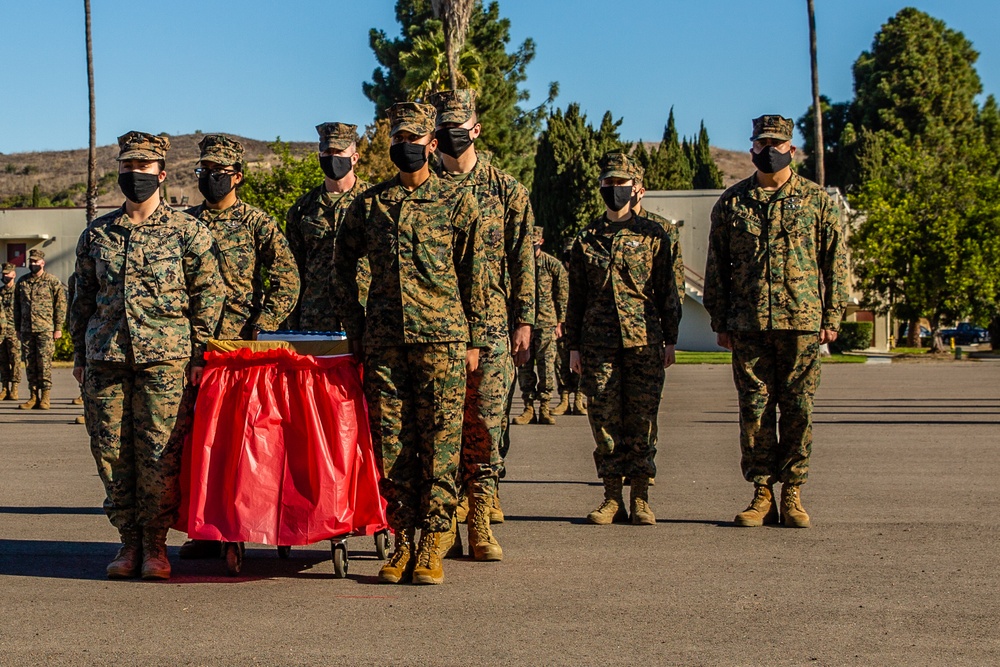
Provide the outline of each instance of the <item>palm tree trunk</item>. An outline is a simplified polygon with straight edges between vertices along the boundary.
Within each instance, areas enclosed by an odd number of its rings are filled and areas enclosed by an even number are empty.
[[[452,90],[459,87],[458,57],[465,43],[472,11],[474,4],[474,0],[432,0],[432,8],[435,16],[442,20],[445,40],[445,49],[449,72],[449,79]]]
[[[817,59],[817,46],[814,7],[814,0],[807,0],[808,19],[809,23],[811,68],[814,117],[814,139],[815,153],[814,157],[816,181],[821,186],[825,186],[825,156],[823,136],[823,117],[820,98]]]
[[[89,140],[88,163],[88,176],[86,202],[86,214],[88,225],[96,216],[97,186],[96,163],[96,115],[91,22],[91,7],[90,0],[84,0],[86,32],[86,49],[89,103]]]

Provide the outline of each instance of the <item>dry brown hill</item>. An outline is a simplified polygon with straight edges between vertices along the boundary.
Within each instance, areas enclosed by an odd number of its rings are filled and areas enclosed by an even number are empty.
[[[36,185],[41,196],[80,206],[84,205],[87,161],[87,149],[32,152],[0,155],[0,203],[13,197],[30,198]],[[171,147],[167,161],[168,179],[166,183],[169,197],[180,204],[185,196],[192,205],[200,201],[194,169],[199,154],[197,144],[203,134],[185,134],[170,137]],[[117,205],[123,200],[117,186],[116,156],[118,146],[106,145],[98,148],[98,176],[100,183],[98,205]],[[724,176],[726,188],[754,172],[747,152],[734,151],[712,147],[712,154]],[[265,167],[273,163],[276,159],[267,142],[241,137],[236,137],[245,146],[249,164]],[[313,142],[292,142],[292,152],[299,155],[316,149]]]

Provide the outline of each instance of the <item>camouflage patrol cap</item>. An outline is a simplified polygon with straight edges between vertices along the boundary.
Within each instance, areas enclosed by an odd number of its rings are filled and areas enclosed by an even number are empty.
[[[34,248],[29,251],[29,259],[36,259],[45,260],[45,254],[41,249]]]
[[[629,159],[632,165],[632,176],[633,180],[637,185],[642,184],[644,177],[644,168],[637,162],[632,158]]]
[[[532,231],[532,239],[534,244],[539,244],[543,242],[544,236],[544,229],[542,226],[534,225]]]
[[[199,160],[214,162],[224,166],[229,166],[244,162],[245,153],[242,144],[224,135],[218,134],[212,134],[204,137],[198,144],[201,151]]]
[[[0,269],[0,273],[6,273],[15,271],[15,267],[12,263],[4,263]]]
[[[437,114],[436,124],[440,125],[446,123],[465,123],[476,113],[476,91],[472,89],[455,89],[433,93],[428,100],[436,108]]]
[[[766,138],[772,138],[787,141],[792,140],[793,128],[793,123],[792,119],[785,118],[779,115],[762,115],[752,121],[753,125],[753,135],[750,141]]]
[[[319,136],[319,148],[320,152],[324,152],[328,150],[339,151],[343,151],[358,140],[357,129],[356,125],[349,124],[338,122],[328,122],[315,126]]]
[[[634,179],[633,163],[625,153],[620,151],[609,151],[602,156],[599,161],[599,166],[601,171],[599,179],[613,178]]]
[[[390,136],[394,136],[401,131],[406,131],[419,136],[423,136],[434,132],[436,121],[436,110],[433,105],[414,102],[400,102],[392,105],[387,111],[391,126]]]
[[[120,151],[117,161],[136,160],[143,160],[152,161],[163,160],[170,146],[169,137],[154,135],[137,131],[131,131],[117,138]]]

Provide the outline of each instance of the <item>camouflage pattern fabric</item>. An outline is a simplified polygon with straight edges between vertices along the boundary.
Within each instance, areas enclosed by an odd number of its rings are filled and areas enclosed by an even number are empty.
[[[537,328],[548,327],[553,327],[565,321],[568,296],[568,274],[565,268],[559,260],[547,253],[541,251],[535,259],[536,282],[535,303],[536,312],[535,323]]]
[[[753,132],[751,137],[751,141],[767,138],[772,138],[784,141],[791,141],[794,127],[794,120],[777,115],[763,115],[752,120]]]
[[[670,220],[653,212],[640,208],[638,215],[659,224],[667,233],[669,239],[673,268],[679,303],[682,307],[685,296],[685,270],[679,238],[679,229]]]
[[[616,477],[653,478],[656,474],[654,459],[656,453],[657,433],[657,416],[665,375],[663,366],[664,350],[662,344],[613,349],[586,346],[581,350],[582,388],[588,399],[588,417],[596,444],[594,456],[598,477]]]
[[[241,201],[224,210],[214,210],[203,204],[187,210],[188,214],[200,220],[208,228],[215,240],[215,253],[225,288],[225,303],[215,338],[222,340],[251,339],[254,325],[265,331],[277,330],[295,306],[299,293],[299,273],[285,237],[274,220],[264,212]],[[267,277],[268,287],[264,286],[263,276]]]
[[[122,532],[145,529],[169,528],[176,520],[180,504],[180,473],[182,448],[193,412],[194,390],[185,386],[186,358],[139,365],[115,362],[89,361],[85,371],[84,386],[86,424],[91,438],[91,450],[106,492],[104,508],[111,523]]]
[[[76,252],[77,293],[73,303],[71,319],[76,366],[85,366],[87,361],[128,362],[140,365],[173,359],[201,360],[208,341],[214,334],[222,312],[225,290],[214,254],[212,234],[202,223],[162,203],[143,223],[134,224],[122,208],[95,219],[80,237]]]
[[[55,344],[52,331],[42,333],[28,333],[22,334],[22,355],[29,387],[33,390],[50,390],[52,386],[51,374],[53,357],[55,349]]]
[[[664,344],[676,344],[680,312],[668,235],[659,224],[634,215],[622,222],[610,222],[604,215],[586,227],[576,238],[571,251],[569,271],[569,295],[565,330],[569,350],[579,350],[582,346],[612,349]]]
[[[603,180],[609,178],[634,179],[633,166],[633,162],[627,154],[618,150],[606,152],[600,159],[599,164],[600,174],[598,179]]]
[[[301,280],[301,293],[298,303],[287,320],[285,327],[293,330],[316,331],[340,331],[344,328],[335,313],[330,292],[335,238],[350,205],[357,196],[372,186],[359,178],[352,189],[342,195],[328,193],[322,184],[299,198],[288,211],[285,232],[290,249],[295,259]],[[362,304],[366,303],[370,276],[367,257],[359,263],[357,280]]]
[[[345,150],[352,144],[357,142],[358,138],[356,125],[339,122],[327,122],[316,126],[316,130],[319,136],[319,151],[324,152],[329,150],[338,152]]]
[[[744,478],[758,485],[770,485],[774,483],[802,484],[807,480],[812,442],[812,412],[814,396],[820,382],[819,336],[815,333],[801,333],[790,331],[770,331],[766,332],[735,332],[731,334],[733,374],[739,397],[740,421],[741,466]],[[780,439],[778,432],[779,421],[776,414],[780,409]]]
[[[231,166],[237,164],[244,164],[245,151],[241,143],[221,134],[205,135],[198,144],[200,151],[200,161],[214,162],[223,166]]]
[[[164,159],[170,147],[170,137],[154,135],[138,131],[130,131],[118,138],[119,152],[118,161],[134,160],[154,161]]]
[[[480,226],[480,214],[474,198],[466,191],[447,187],[432,171],[427,180],[412,192],[403,187],[397,176],[366,191],[353,202],[337,234],[334,256],[333,304],[351,340],[364,340],[366,345],[389,346],[419,343],[469,342],[472,347],[483,347],[487,344],[486,330],[488,282]],[[358,260],[368,256],[372,279],[366,307],[359,302]]]
[[[572,371],[570,367],[570,350],[568,346],[566,337],[565,335],[556,341],[557,356],[556,369],[556,378],[557,390],[560,396],[568,392],[576,392],[580,391],[581,379],[580,375]]]
[[[556,351],[554,341],[554,333],[552,327],[533,328],[531,343],[531,356],[529,361],[517,369],[517,377],[522,396],[525,401],[532,401],[539,400],[547,403],[551,395],[555,374],[555,359]]]
[[[500,450],[505,442],[509,443],[507,398],[514,380],[513,360],[510,355],[510,332],[515,325],[535,323],[535,273],[531,234],[534,220],[527,190],[512,177],[491,164],[492,155],[477,150],[477,162],[471,173],[451,175],[440,164],[437,171],[442,180],[471,193],[478,205],[481,217],[480,226],[484,249],[483,261],[488,275],[488,307],[486,315],[486,347],[480,351],[479,367],[468,379],[464,419],[461,461],[463,483],[470,486],[468,492],[494,494],[503,461]],[[467,103],[474,103],[474,94],[463,99]],[[451,91],[464,94],[468,91]]]
[[[790,178],[777,192],[765,191],[757,185],[755,174],[725,191],[713,208],[703,302],[711,317],[712,330],[718,332],[783,330],[807,331],[838,330],[847,302],[847,272],[845,236],[838,209],[828,195],[816,184],[793,173]]]
[[[66,317],[67,303],[65,286],[53,275],[46,272],[36,274],[27,274],[16,281],[14,308],[14,321],[17,332],[23,337],[29,333],[39,333],[46,332],[50,335],[56,331],[61,331]]]
[[[394,136],[400,132],[405,131],[420,137],[434,132],[435,130],[437,112],[433,105],[415,102],[396,102],[386,110],[386,114],[390,121],[390,136]]]
[[[366,347],[364,383],[374,450],[381,472],[380,490],[387,503],[387,518],[394,532],[409,528],[421,528],[435,532],[449,530],[457,502],[457,474],[461,444],[462,417],[466,383],[465,366],[466,346],[464,342]]]
[[[0,288],[0,310],[3,314],[4,325],[0,335],[0,382],[9,383],[7,382],[19,383],[21,376],[21,348],[16,329],[14,315],[15,285],[13,282]]]
[[[476,109],[476,99],[477,95],[475,89],[453,89],[432,93],[427,101],[434,106],[437,112],[436,125],[448,123],[464,123],[471,118]]]

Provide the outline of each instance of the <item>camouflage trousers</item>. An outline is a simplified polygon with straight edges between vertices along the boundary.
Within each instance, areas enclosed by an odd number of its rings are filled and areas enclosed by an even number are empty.
[[[557,340],[556,346],[557,346],[558,359],[556,369],[556,377],[558,394],[562,395],[568,392],[580,392],[580,387],[581,379],[580,375],[572,371],[570,367],[570,351],[564,337]]]
[[[657,417],[665,376],[663,365],[664,352],[662,344],[630,348],[582,348],[581,353],[582,375],[581,387],[588,399],[588,416],[596,444],[594,455],[598,477],[617,477],[652,478],[656,476],[655,457],[658,431]]]
[[[50,390],[52,385],[51,377],[52,361],[55,349],[55,343],[52,332],[22,333],[22,356],[29,387],[34,390]]]
[[[20,342],[16,336],[11,336],[0,340],[0,382],[18,384],[21,380],[21,346]]]
[[[517,369],[517,375],[518,381],[523,398],[527,401],[541,400],[547,402],[551,393],[553,379],[555,375],[555,349],[553,338],[553,327],[544,326],[533,330],[531,342],[531,357],[529,361]]]
[[[448,530],[457,504],[457,476],[462,437],[463,411],[466,389],[465,342],[368,347],[364,368],[364,383],[374,452],[381,471],[380,490],[387,503],[389,525],[396,531],[409,528],[422,528],[435,532]]]
[[[503,465],[500,449],[508,424],[507,402],[514,376],[514,366],[507,337],[500,337],[498,343],[481,350],[478,369],[467,376],[460,462],[461,481],[469,494],[485,494],[491,496],[495,494],[498,477]]]
[[[180,504],[180,476],[182,447],[192,421],[195,389],[186,383],[187,359],[138,365],[123,363],[88,361],[85,372],[83,391],[87,428],[91,438],[91,447],[106,494],[104,509],[112,524],[122,532],[148,528],[168,528],[176,521]]]
[[[807,480],[812,441],[812,423],[811,418],[814,396],[820,381],[819,338],[817,334],[791,331],[770,331],[766,332],[731,332],[733,374],[739,398],[740,422],[741,466],[744,478],[758,485],[770,485],[776,482],[800,484]]]

